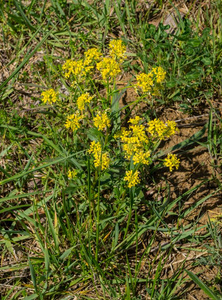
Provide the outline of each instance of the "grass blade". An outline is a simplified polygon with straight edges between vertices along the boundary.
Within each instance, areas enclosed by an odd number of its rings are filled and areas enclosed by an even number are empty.
[[[29,257],[28,258],[29,266],[32,280],[35,291],[38,293],[38,291],[36,281],[36,276],[34,268]]]
[[[191,279],[200,287],[202,291],[212,299],[215,300],[221,300],[221,296],[220,299],[212,290],[208,288],[208,286],[204,283],[193,273],[191,271],[185,270]]]
[[[22,8],[19,4],[18,1],[14,0],[15,5],[16,7],[19,11],[23,19],[25,24],[29,27],[29,29],[33,31],[34,29],[35,31],[35,28],[31,23],[30,21],[25,14]]]

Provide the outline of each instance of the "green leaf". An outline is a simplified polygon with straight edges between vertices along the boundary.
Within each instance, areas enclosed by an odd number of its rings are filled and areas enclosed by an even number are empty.
[[[202,291],[212,299],[215,300],[221,300],[222,294],[220,298],[210,289],[209,290],[208,286],[204,283],[193,273],[191,271],[185,270],[191,279],[200,287]]]
[[[29,296],[28,296],[22,299],[25,300],[30,300],[38,298],[38,295],[37,294],[33,294]]]
[[[36,281],[36,276],[34,268],[29,257],[28,258],[29,266],[32,280],[35,291],[38,292]]]
[[[36,29],[35,28],[31,23],[29,19],[27,17],[22,8],[19,4],[18,1],[14,0],[15,5],[16,7],[19,11],[21,15],[23,20],[24,20],[24,22],[32,31]]]
[[[45,205],[45,209],[44,207],[46,213],[47,219],[48,221],[51,234],[55,243],[55,247],[57,251],[59,246],[59,241],[58,236],[56,232],[54,227],[52,217],[51,219],[50,213],[47,207],[47,205]]]
[[[65,251],[59,258],[59,260],[60,260],[64,261],[71,253],[75,246],[74,246],[70,248]]]
[[[95,128],[91,128],[87,131],[87,135],[90,140],[94,141],[98,141],[100,140],[99,138],[103,136],[102,133]]]

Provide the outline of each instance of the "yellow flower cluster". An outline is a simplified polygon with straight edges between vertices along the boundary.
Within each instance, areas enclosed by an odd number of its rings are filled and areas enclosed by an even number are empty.
[[[94,158],[94,164],[96,168],[99,167],[103,170],[107,169],[109,167],[110,159],[107,152],[106,152],[102,154],[102,148],[100,143],[98,142],[93,141],[92,143],[91,141],[90,150],[89,148],[88,152],[93,154]]]
[[[100,51],[96,48],[92,48],[90,49],[85,52],[84,53],[85,58],[84,61],[84,65],[87,66],[94,62],[94,61],[98,61],[101,57],[102,55]]]
[[[89,65],[89,60],[84,61],[81,59],[77,61],[74,61],[69,59],[63,64],[62,69],[67,72],[65,72],[65,76],[67,79],[72,75],[79,79],[82,78],[82,79],[86,77],[86,75],[90,73],[90,71],[94,68],[93,65]]]
[[[108,128],[106,127],[110,127],[110,120],[107,115],[106,113],[102,113],[102,116],[100,113],[95,116],[93,120],[94,124],[95,127],[98,128],[99,131],[103,131],[101,130]]]
[[[74,169],[75,170],[68,170],[68,178],[71,179],[75,179],[78,172],[78,171]]]
[[[120,134],[115,137],[120,137],[121,141],[123,144],[123,149],[125,153],[125,158],[129,160],[132,158],[134,164],[149,164],[150,151],[146,151],[145,146],[148,142],[147,135],[146,137],[145,127],[144,125],[140,125],[138,124],[141,119],[141,118],[137,116],[133,119],[132,117],[129,122],[133,125],[129,125],[129,130],[124,129],[123,127]]]
[[[136,170],[133,174],[133,170],[129,170],[131,171],[126,171],[126,174],[124,178],[125,179],[123,180],[128,182],[128,187],[130,188],[134,186],[139,183],[140,183],[139,174],[140,173]]]
[[[137,89],[138,87],[143,91],[141,92],[145,93],[153,91],[154,94],[158,94],[158,90],[156,86],[155,88],[155,82],[158,86],[159,85],[165,80],[166,72],[162,67],[154,67],[156,68],[152,68],[151,72],[147,74],[143,73],[142,73],[136,77],[137,81],[136,86]]]
[[[147,92],[151,91],[152,88],[154,84],[153,80],[153,76],[152,73],[147,74],[143,73],[139,75],[135,78],[137,78],[137,82],[136,86],[140,88],[141,88],[142,92],[146,93]]]
[[[103,79],[106,80],[113,79],[121,72],[120,65],[114,58],[106,57],[105,57],[98,63],[97,64],[97,68],[101,73]]]
[[[120,63],[125,59],[126,55],[125,56],[126,48],[124,44],[123,44],[121,40],[114,40],[109,43],[110,52],[109,50],[110,57],[103,57],[102,59],[102,54],[100,50],[96,48],[92,48],[84,52],[84,58],[76,61],[69,59],[63,64],[62,68],[65,73],[65,77],[68,79],[72,74],[75,78],[75,80],[79,79],[83,79],[89,74],[90,74],[97,61],[96,69],[100,71],[103,79],[106,80],[114,79],[121,71],[120,68]]]
[[[179,168],[180,161],[175,154],[168,154],[167,158],[164,159],[164,164],[167,168],[168,166],[171,173],[172,172],[174,167],[177,169]]]
[[[177,125],[175,121],[170,121],[169,119],[166,123],[166,127],[167,127],[166,129],[165,136],[168,138],[173,135],[177,132],[179,131],[177,127]]]
[[[174,121],[168,121],[165,123],[162,121],[158,119],[151,120],[153,121],[148,122],[148,127],[147,131],[155,138],[160,138],[158,139],[163,140],[166,138],[168,138],[176,133],[178,130]]]
[[[155,67],[157,68],[152,68],[152,71],[151,71],[154,75],[156,78],[156,82],[160,84],[165,80],[166,75],[166,71],[161,67]]]
[[[62,68],[65,72],[66,70],[65,77],[68,78],[72,75],[75,75],[73,76],[78,77],[82,72],[84,67],[83,62],[83,60],[75,61],[68,59],[70,60],[68,60],[63,64]]]
[[[137,116],[133,118],[131,118],[129,119],[129,123],[134,124],[132,125],[136,125],[143,119],[138,116]]]
[[[52,89],[48,89],[50,90],[44,91],[42,92],[41,97],[42,95],[42,100],[44,104],[48,103],[51,104],[55,103],[57,100],[57,94],[59,94]]]
[[[121,40],[112,40],[109,44],[110,51],[109,52],[110,56],[120,62],[124,62],[123,61],[126,57],[126,47]]]
[[[143,152],[145,151],[143,150],[139,149],[141,150],[139,150],[134,154],[133,159],[133,163],[136,164],[143,164],[148,165],[149,163],[148,159],[150,158],[150,151]]]
[[[93,97],[90,96],[89,93],[86,93],[82,94],[79,98],[78,96],[77,103],[78,109],[81,111],[85,109],[85,103],[90,103]]]
[[[74,131],[78,129],[79,127],[80,129],[80,124],[79,122],[82,118],[83,117],[78,114],[73,114],[69,116],[68,116],[66,121],[65,126],[68,130],[70,128]]]

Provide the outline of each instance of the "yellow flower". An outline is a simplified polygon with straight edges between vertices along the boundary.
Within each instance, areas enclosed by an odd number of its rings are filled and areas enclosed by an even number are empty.
[[[77,114],[73,114],[69,116],[68,116],[66,121],[65,126],[68,130],[70,127],[73,131],[77,130],[80,126],[80,123],[79,122],[82,118],[83,117]]]
[[[173,135],[174,135],[177,130],[178,132],[178,129],[176,127],[176,123],[173,121],[167,121],[166,124],[162,121],[158,119],[151,120],[153,121],[148,122],[148,126],[149,126],[147,130],[154,138],[158,138],[161,140],[165,140],[163,139],[168,138]]]
[[[71,74],[75,76],[77,76],[82,72],[83,66],[83,61],[81,60],[77,61],[69,60],[71,59],[67,60],[63,65],[62,68],[65,72],[66,70],[65,77],[68,78],[69,78]]]
[[[165,79],[166,75],[166,71],[161,67],[155,67],[157,68],[152,68],[151,74],[152,73],[154,74],[156,78],[156,82],[158,83],[162,83]]]
[[[131,133],[124,127],[122,127],[120,131],[119,131],[115,134],[114,135],[114,139],[118,139],[121,138],[126,137]]]
[[[100,143],[98,142],[93,141],[92,143],[91,141],[90,150],[89,148],[88,152],[93,154],[94,158],[94,165],[96,168],[99,167],[103,170],[107,169],[109,167],[110,159],[107,152],[106,152],[102,154],[102,148]]]
[[[133,157],[133,161],[134,165],[136,164],[140,164],[138,163],[147,165],[149,164],[149,160],[148,159],[150,156],[150,151],[148,151],[144,152],[143,150],[139,150]]]
[[[166,75],[166,71],[161,67],[154,67],[156,68],[152,68],[151,72],[147,74],[143,73],[142,73],[136,77],[137,79],[136,88],[138,88],[138,87],[145,93],[150,92],[152,89],[152,95],[157,95],[159,94],[158,87],[155,86],[155,83],[160,84],[165,80]]]
[[[101,152],[101,144],[98,142],[92,141],[90,145],[90,149],[88,151],[89,153],[93,153],[93,155],[94,155]]]
[[[155,119],[149,122],[148,123],[148,127],[147,131],[155,138],[160,138],[158,139],[163,140],[165,137],[166,126],[163,121],[162,121],[158,119]]]
[[[114,59],[113,58],[105,57],[98,63],[97,64],[97,68],[101,73],[102,77],[104,80],[113,79],[121,72],[119,63]]]
[[[59,94],[52,89],[48,89],[50,90],[44,91],[42,92],[41,96],[43,97],[42,100],[45,105],[48,101],[49,104],[52,104],[56,102],[57,100],[57,94]]]
[[[67,79],[72,75],[74,75],[76,78],[81,79],[81,77],[84,78],[90,72],[93,67],[94,66],[85,66],[83,61],[82,59],[77,61],[69,60],[68,60],[63,64],[62,69],[67,72],[65,72],[65,76]]]
[[[121,130],[120,136],[121,138],[126,137],[130,135],[130,131],[129,131],[124,127],[122,127]]]
[[[177,126],[175,121],[169,121],[169,119],[166,123],[166,127],[167,125],[165,136],[168,138],[176,133],[178,130]]]
[[[164,164],[167,168],[168,166],[171,173],[174,167],[177,169],[179,168],[180,161],[175,154],[168,154],[167,158],[164,159]]]
[[[135,116],[137,117],[131,118],[130,119],[128,122],[134,125],[136,125],[142,120],[139,116]]]
[[[94,158],[94,163],[95,167],[101,167],[102,170],[104,170],[108,168],[110,163],[110,159],[107,152],[106,152],[102,154],[101,153],[94,156],[95,160]]]
[[[126,47],[122,42],[121,40],[112,40],[109,44],[110,51],[109,52],[110,56],[115,59],[116,59],[120,62],[121,62],[125,59],[126,55],[125,52],[126,54]]]
[[[134,153],[138,152],[141,147],[141,145],[138,141],[138,140],[132,137],[128,138],[127,139],[123,145],[123,150],[125,153],[125,155],[124,155],[126,159],[130,160],[132,155],[134,155]]]
[[[92,48],[90,49],[85,52],[84,53],[85,57],[84,61],[84,65],[87,66],[94,62],[95,61],[99,60],[100,59],[102,54],[101,54],[100,50],[99,50],[96,48]]]
[[[140,88],[141,88],[142,92],[147,93],[145,92],[150,92],[154,84],[153,79],[153,74],[151,73],[148,74],[142,73],[136,77],[137,81],[136,86]]]
[[[110,120],[107,115],[106,113],[101,114],[103,115],[98,114],[96,115],[98,116],[94,117],[93,122],[94,122],[94,126],[98,128],[99,131],[103,131],[101,130],[108,128],[106,127],[110,127]]]
[[[120,138],[122,143],[123,143],[123,149],[125,158],[129,160],[131,159],[131,157],[136,155],[135,160],[137,164],[138,158],[137,152],[138,153],[144,153],[144,147],[146,143],[147,145],[149,141],[146,134],[144,125],[130,125],[129,130],[127,130],[124,128],[121,129],[121,133],[117,135],[117,139],[118,137]],[[149,151],[148,153],[139,160],[142,164],[144,161],[146,165]],[[135,117],[135,119],[130,119],[130,122],[136,124],[140,119],[139,117]]]
[[[79,97],[78,97],[77,101],[77,105],[79,110],[84,110],[85,108],[85,103],[90,103],[93,97],[91,97],[90,98],[89,93],[85,93],[83,94]]]
[[[71,179],[75,179],[78,172],[78,171],[74,169],[75,170],[70,171],[72,170],[68,170],[68,178]]]
[[[127,181],[128,183],[128,187],[130,188],[134,186],[139,183],[140,183],[139,174],[139,172],[137,171],[134,172],[134,174],[132,170],[129,171],[126,171],[126,176],[124,177],[124,181]]]
[[[135,126],[130,126],[131,131],[132,129],[133,136],[137,138],[142,144],[143,142],[146,143],[148,142],[148,139],[145,132],[145,126],[143,125],[133,125]]]

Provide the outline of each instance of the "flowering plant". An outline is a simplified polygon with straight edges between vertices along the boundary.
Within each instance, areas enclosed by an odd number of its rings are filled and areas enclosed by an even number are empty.
[[[116,87],[116,81],[121,72],[122,66],[127,57],[126,52],[126,47],[121,40],[112,40],[109,44],[109,48],[108,55],[103,56],[100,50],[96,48],[92,48],[85,52],[83,58],[76,61],[68,59],[63,65],[62,69],[71,94],[75,94],[70,103],[70,113],[67,115],[65,125],[66,129],[72,131],[76,140],[84,138],[84,141],[89,145],[86,150],[95,170],[97,179],[98,174],[105,172],[109,173],[109,169],[116,165],[117,160],[122,160],[122,166],[125,170],[125,174],[119,182],[124,182],[130,188],[131,188],[142,182],[141,171],[147,172],[147,166],[151,165],[155,162],[154,157],[161,141],[168,139],[177,132],[176,122],[169,120],[166,122],[156,119],[145,122],[141,116],[137,115],[130,118],[127,128],[121,126],[121,110],[117,103],[117,108],[113,109],[113,98],[119,91]],[[136,76],[136,83],[134,86],[143,98],[149,95],[155,97],[156,92],[161,86],[165,79],[166,73],[163,68],[154,66],[148,74],[142,73]],[[44,103],[55,104],[59,94],[52,89],[42,93],[42,100]],[[179,160],[175,154],[169,154],[164,161],[164,166],[168,166],[170,171],[179,167]],[[96,80],[106,87],[106,95],[103,97],[96,87]],[[69,170],[69,178],[71,178],[71,170]]]

